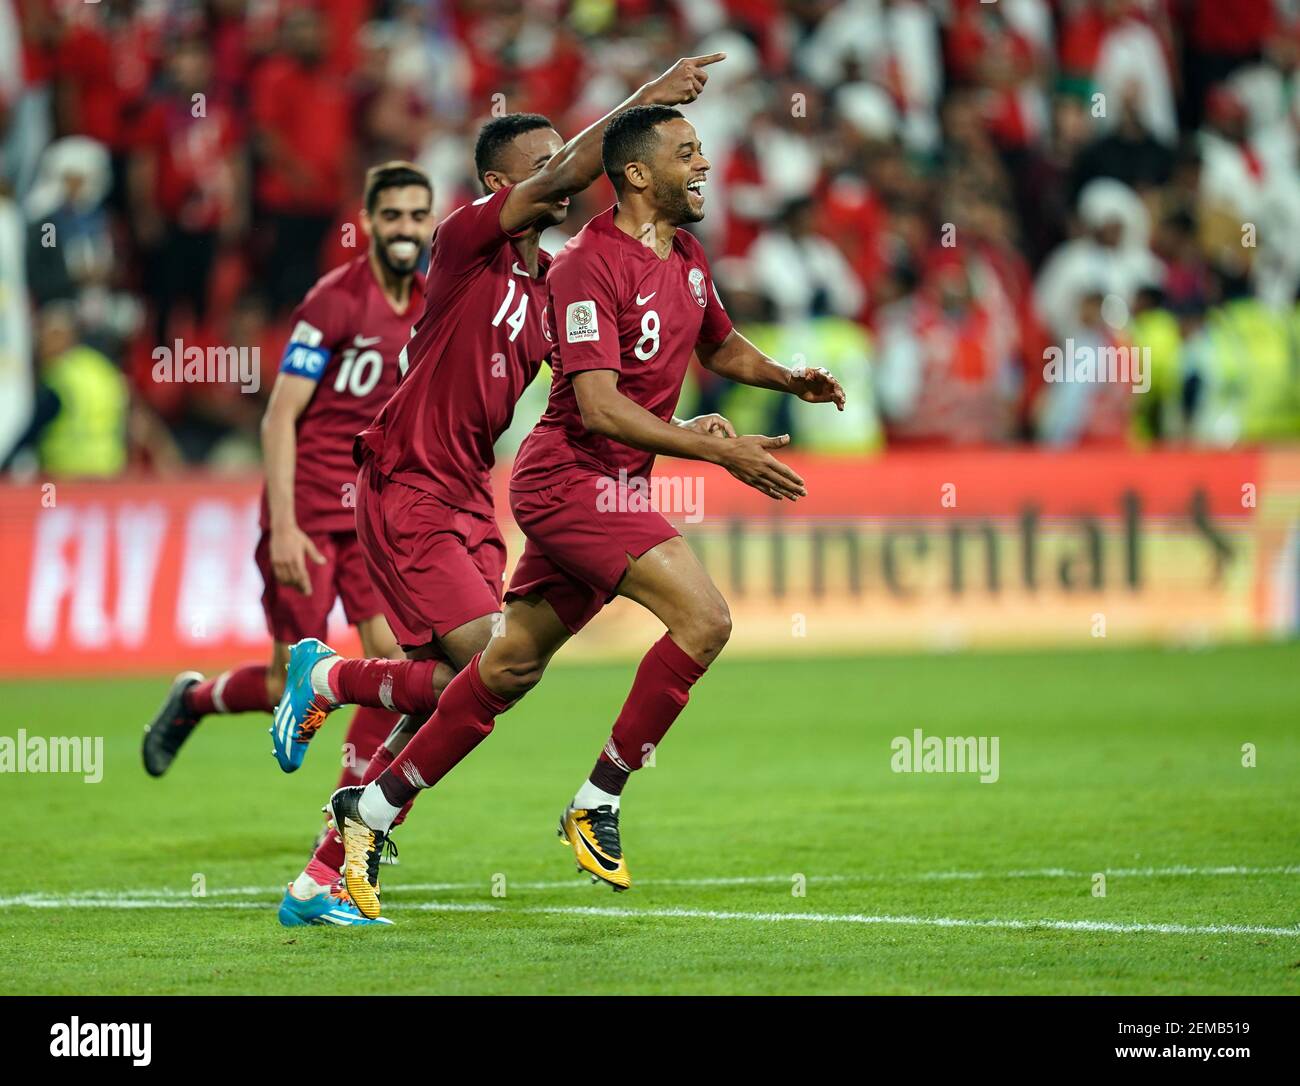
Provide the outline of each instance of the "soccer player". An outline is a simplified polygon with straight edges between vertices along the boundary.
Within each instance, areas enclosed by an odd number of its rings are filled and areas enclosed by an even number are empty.
[[[250,663],[206,680],[195,671],[179,674],[144,737],[143,758],[147,773],[161,777],[205,715],[271,710],[282,693],[290,646],[304,637],[325,637],[328,617],[338,596],[368,655],[401,656],[363,561],[354,515],[356,475],[351,453],[355,434],[370,422],[398,385],[398,358],[424,308],[424,282],[416,266],[429,239],[432,191],[426,174],[406,162],[391,162],[372,168],[366,176],[361,226],[370,241],[364,254],[321,277],[294,312],[292,330],[262,423],[265,471],[257,561],[265,586],[262,600],[273,648],[270,663]],[[364,759],[393,729],[400,714],[381,708],[359,708],[348,731],[344,749],[356,755],[343,780],[360,781]],[[347,923],[345,905],[325,897],[309,906],[331,923]],[[313,731],[325,718],[319,714],[301,725]]]
[[[824,369],[786,369],[765,356],[733,329],[714,289],[701,245],[679,226],[702,219],[708,163],[694,129],[675,108],[646,106],[621,113],[607,126],[602,162],[617,191],[619,204],[592,220],[558,255],[547,278],[554,376],[548,409],[519,451],[511,482],[511,508],[528,541],[508,591],[501,630],[444,689],[436,711],[389,767],[364,787],[343,787],[330,800],[336,826],[344,837],[346,886],[364,916],[380,915],[373,875],[390,826],[420,790],[431,787],[493,730],[495,718],[536,684],[554,653],[617,594],[635,600],[661,620],[668,630],[644,657],[614,728],[590,775],[561,815],[560,834],[573,849],[580,869],[620,890],[632,884],[618,834],[620,797],[626,782],[663,737],[686,703],[690,690],[727,642],[731,623],[725,601],[678,532],[640,497],[657,453],[713,462],[774,500],[794,500],[806,494],[802,479],[772,455],[789,437],[736,436],[728,423],[715,416],[682,424],[672,414],[693,349],[707,368],[735,381],[844,407],[844,392]],[[609,501],[610,487],[628,491]]]
[[[475,166],[486,196],[453,212],[438,225],[433,241],[425,313],[403,355],[416,364],[359,441],[357,528],[371,575],[407,660],[342,659],[318,639],[307,639],[292,648],[284,694],[276,711],[276,742],[300,761],[314,731],[301,725],[343,704],[379,705],[409,714],[416,727],[433,711],[443,687],[489,642],[500,607],[506,549],[494,518],[490,479],[494,443],[510,423],[515,404],[551,350],[551,334],[544,318],[549,257],[540,247],[541,232],[566,218],[569,198],[600,177],[602,136],[611,117],[637,105],[693,102],[708,81],[705,69],[723,54],[683,59],[607,116],[564,145],[546,118],[533,114],[512,114],[486,123],[476,141]],[[337,879],[345,858],[341,838],[329,834],[294,885],[302,893]],[[382,772],[416,729],[399,727],[370,761],[366,780]]]

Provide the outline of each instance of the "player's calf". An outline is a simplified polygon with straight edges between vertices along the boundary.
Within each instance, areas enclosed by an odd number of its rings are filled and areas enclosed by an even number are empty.
[[[235,714],[253,711],[270,712],[275,701],[273,677],[264,664],[250,663],[223,672],[209,680],[197,672],[184,672],[176,678],[156,716],[146,727],[142,750],[145,769],[152,776],[161,776],[169,769],[181,746],[189,739],[198,723],[209,714]]]
[[[677,644],[673,635],[665,634],[643,658],[628,696],[606,744],[587,779],[575,795],[561,820],[560,835],[573,849],[578,867],[617,890],[629,889],[631,882],[619,835],[618,820],[622,792],[633,772],[652,762],[657,747],[688,702],[690,691],[708,667]],[[712,635],[720,649],[730,625],[728,618],[725,630],[720,616],[715,614],[709,621],[713,623]]]

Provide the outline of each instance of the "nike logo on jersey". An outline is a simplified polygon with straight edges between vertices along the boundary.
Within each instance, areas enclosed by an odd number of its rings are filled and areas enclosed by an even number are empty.
[[[647,304],[657,293],[655,290],[643,298],[638,292],[636,299],[636,304],[641,305]]]
[[[361,348],[372,346],[381,342],[382,336],[366,338],[358,334],[354,340],[354,346]]]
[[[521,266],[517,261],[512,264],[512,272],[515,274],[521,275],[527,278],[531,278],[531,276],[527,269]]]

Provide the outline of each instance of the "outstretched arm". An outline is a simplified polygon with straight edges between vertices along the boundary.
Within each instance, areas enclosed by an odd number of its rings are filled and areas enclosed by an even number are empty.
[[[606,127],[616,114],[635,106],[660,104],[672,106],[695,101],[709,78],[704,68],[725,58],[724,52],[709,55],[682,59],[661,76],[644,86],[610,113],[573,138],[536,173],[513,187],[501,210],[500,225],[508,233],[515,233],[543,214],[558,200],[584,190],[599,177],[602,171],[602,142]]]
[[[737,331],[733,330],[721,344],[697,343],[696,351],[702,365],[707,369],[737,383],[789,393],[807,402],[833,402],[841,412],[845,405],[845,395],[838,381],[826,369],[801,366],[791,369],[774,362]]]

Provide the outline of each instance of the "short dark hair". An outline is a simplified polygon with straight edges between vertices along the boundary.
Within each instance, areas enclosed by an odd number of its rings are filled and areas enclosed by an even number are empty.
[[[526,132],[543,128],[553,128],[552,122],[545,116],[535,113],[512,113],[488,121],[480,128],[475,145],[475,167],[479,181],[486,190],[485,174],[490,170],[501,170],[501,153],[518,136]]]
[[[624,172],[627,163],[635,161],[647,161],[654,150],[657,137],[654,130],[661,123],[684,116],[677,108],[661,105],[631,107],[616,115],[608,125],[603,138],[602,157],[604,170],[618,193],[622,193],[625,179]]]
[[[426,187],[432,199],[432,185],[426,173],[410,162],[394,160],[374,166],[366,171],[364,190],[364,206],[367,213],[373,214],[379,193],[387,189],[412,186]]]

